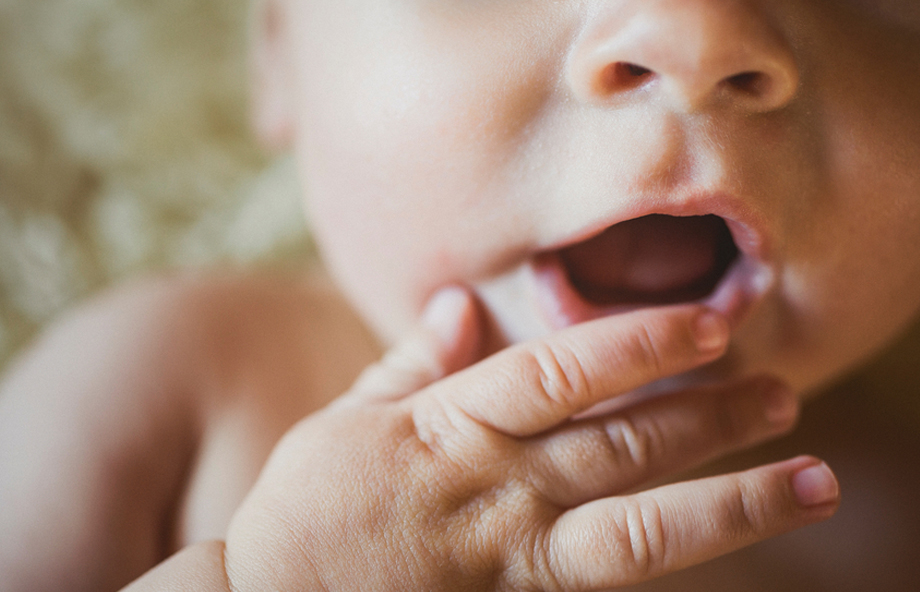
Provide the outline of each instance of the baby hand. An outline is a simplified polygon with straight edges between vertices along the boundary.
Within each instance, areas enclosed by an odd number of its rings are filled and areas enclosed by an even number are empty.
[[[729,330],[722,319],[695,305],[677,306],[614,316],[570,328],[546,339],[513,347],[471,366],[478,348],[481,320],[468,294],[449,288],[430,305],[427,327],[366,372],[351,391],[330,407],[303,420],[282,439],[231,525],[224,557],[231,588],[236,592],[264,590],[306,591],[598,590],[632,584],[680,569],[833,515],[839,501],[836,480],[820,461],[804,457],[740,473],[675,484],[626,495],[641,484],[790,429],[798,409],[795,397],[768,380],[749,381],[734,388],[698,389],[649,401],[606,416],[576,420],[572,417],[607,399],[718,358],[726,347]]]

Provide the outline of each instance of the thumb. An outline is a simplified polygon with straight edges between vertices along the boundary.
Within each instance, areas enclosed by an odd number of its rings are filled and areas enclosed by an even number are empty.
[[[481,347],[483,329],[481,315],[473,296],[468,290],[453,285],[440,290],[429,300],[421,317],[420,324],[409,337],[387,352],[381,360],[364,370],[346,396],[347,404],[396,400],[405,397],[446,376],[462,369],[478,361]]]

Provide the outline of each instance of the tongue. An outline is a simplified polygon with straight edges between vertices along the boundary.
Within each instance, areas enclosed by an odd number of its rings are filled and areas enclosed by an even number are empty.
[[[704,296],[712,290],[737,253],[729,231],[723,220],[717,216],[679,217],[653,215],[617,224],[594,238],[561,251],[560,255],[571,282],[586,300],[597,304],[672,303],[696,299]]]

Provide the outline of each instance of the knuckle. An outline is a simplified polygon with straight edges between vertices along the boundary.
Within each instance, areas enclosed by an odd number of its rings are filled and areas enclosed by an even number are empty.
[[[737,482],[728,498],[728,506],[726,510],[727,520],[726,531],[737,540],[746,540],[767,530],[769,513],[764,500],[764,496],[755,488],[749,486],[743,482]]]
[[[469,444],[476,441],[476,434],[471,434],[475,422],[469,419],[461,409],[456,406],[437,399],[433,399],[425,403],[413,406],[411,417],[412,430],[416,440],[422,444],[432,454],[459,462],[468,451]]]
[[[557,563],[553,558],[552,544],[549,536],[535,536],[533,542],[530,552],[529,564],[531,573],[528,579],[536,584],[534,588],[547,592],[560,592],[566,589],[557,570]]]
[[[625,470],[629,468],[640,471],[647,469],[655,460],[663,454],[664,441],[662,432],[654,421],[642,421],[626,416],[607,421],[603,429],[604,443],[619,470]]]
[[[540,390],[553,406],[561,407],[566,410],[574,410],[580,408],[580,402],[586,398],[590,400],[590,390],[591,386],[584,368],[579,358],[570,347],[557,344],[537,343],[529,353],[531,364],[537,374]]]
[[[510,481],[516,474],[516,467],[523,445],[514,439],[497,432],[485,425],[450,398],[442,396],[429,398],[412,405],[409,418],[409,429],[413,440],[437,466],[447,472],[464,478],[468,477],[490,482]]]
[[[621,507],[621,513],[616,534],[620,551],[619,559],[625,572],[632,573],[641,580],[660,572],[665,562],[665,547],[662,511],[659,505],[650,498],[643,501],[635,500],[625,500]]]
[[[660,375],[664,373],[666,365],[665,361],[666,357],[659,344],[647,325],[641,324],[636,331],[631,333],[630,341],[627,345],[630,361],[650,370],[656,375]]]
[[[502,583],[499,589],[561,591],[565,588],[556,579],[551,533],[554,517],[546,513],[543,501],[534,495],[526,480],[513,478],[492,488],[474,504],[475,520],[476,524],[473,544],[479,549],[489,549],[498,567],[495,572],[495,581]]]

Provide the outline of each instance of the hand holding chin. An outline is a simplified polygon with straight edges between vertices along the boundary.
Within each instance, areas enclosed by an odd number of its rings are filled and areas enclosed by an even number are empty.
[[[643,484],[787,431],[795,422],[798,400],[779,384],[763,379],[712,389],[698,389],[649,401],[607,415],[579,420],[571,419],[597,403],[719,358],[728,343],[726,320],[696,305],[684,305],[619,315],[575,326],[542,340],[514,346],[486,359],[477,361],[482,329],[476,305],[465,291],[450,287],[435,297],[418,332],[366,371],[350,392],[328,408],[303,420],[282,439],[231,526],[225,556],[230,585],[237,592],[253,590],[598,590],[632,584],[710,559],[743,546],[829,517],[837,509],[838,493],[833,474],[818,460],[804,457],[744,472],[631,493]]]

